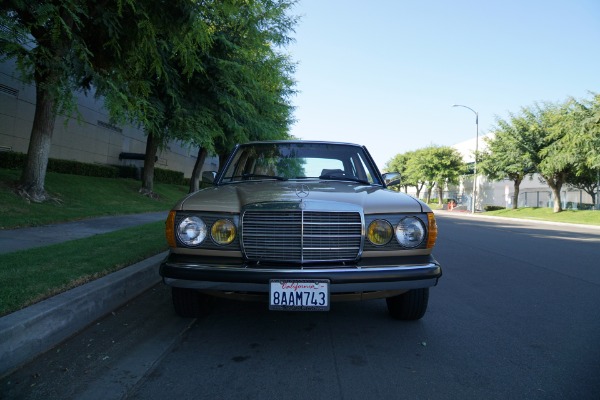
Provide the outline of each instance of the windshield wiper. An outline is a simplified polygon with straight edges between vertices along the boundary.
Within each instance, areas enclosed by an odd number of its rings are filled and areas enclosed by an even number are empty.
[[[348,176],[336,174],[325,174],[327,175],[323,175],[319,176],[319,179],[329,180],[333,180],[350,181],[368,185],[372,184],[369,181],[352,176]]]
[[[256,178],[273,179],[281,181],[287,181],[288,179],[284,177],[273,175],[256,174],[250,173],[246,173],[241,175],[241,178],[245,180],[247,179]]]

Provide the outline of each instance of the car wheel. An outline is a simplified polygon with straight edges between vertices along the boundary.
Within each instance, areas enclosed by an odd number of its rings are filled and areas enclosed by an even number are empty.
[[[403,320],[417,320],[423,317],[427,309],[429,294],[429,288],[423,288],[421,289],[414,289],[397,296],[386,298],[388,310],[391,316],[396,319]]]
[[[192,289],[172,287],[172,300],[175,311],[179,316],[187,318],[197,318],[206,315],[210,309],[211,300],[209,296]]]

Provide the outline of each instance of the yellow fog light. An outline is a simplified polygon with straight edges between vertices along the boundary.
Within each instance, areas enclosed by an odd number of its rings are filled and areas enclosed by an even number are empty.
[[[215,243],[222,245],[226,245],[231,243],[235,238],[236,234],[236,230],[235,226],[231,221],[224,219],[220,219],[215,222],[212,226],[211,231],[211,236]]]
[[[367,232],[367,237],[369,241],[375,245],[380,246],[387,244],[393,236],[393,229],[390,223],[384,220],[373,220],[369,225]]]

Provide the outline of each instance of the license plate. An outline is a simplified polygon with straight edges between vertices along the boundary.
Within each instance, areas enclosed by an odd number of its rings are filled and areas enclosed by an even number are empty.
[[[329,311],[329,280],[270,280],[270,293],[269,310],[298,311]]]

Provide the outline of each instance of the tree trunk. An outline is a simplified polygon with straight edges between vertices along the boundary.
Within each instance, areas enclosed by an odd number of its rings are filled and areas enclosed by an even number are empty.
[[[554,213],[557,213],[562,211],[561,197],[560,192],[560,188],[555,187],[551,186],[552,191],[553,195],[553,209]]]
[[[443,187],[438,184],[437,190],[438,192],[438,203],[439,205],[443,205]]]
[[[557,213],[562,211],[561,196],[560,191],[563,185],[563,181],[559,176],[553,179],[549,179],[545,177],[547,183],[552,190],[553,198],[553,212]]]
[[[207,156],[207,152],[205,148],[201,147],[198,151],[198,155],[194,167],[190,181],[189,193],[191,193],[199,190],[200,186],[201,175],[203,166]]]
[[[142,180],[142,187],[139,192],[150,197],[154,197],[156,196],[153,191],[154,172],[156,156],[158,149],[160,140],[153,133],[149,133],[147,139]]]
[[[522,178],[517,178],[513,180],[514,184],[514,191],[512,199],[512,209],[517,209],[518,207],[518,199],[520,191],[520,183],[522,182]]]
[[[26,163],[22,172],[20,183],[18,188],[21,195],[34,202],[42,202],[48,200],[49,197],[45,190],[45,179],[50,151],[53,132],[56,118],[55,107],[55,98],[49,91],[45,89],[42,80],[36,76],[36,103],[33,123],[28,150]]]
[[[423,183],[419,184],[418,182],[415,187],[416,187],[416,197],[419,198],[420,198],[420,194],[424,185]]]

